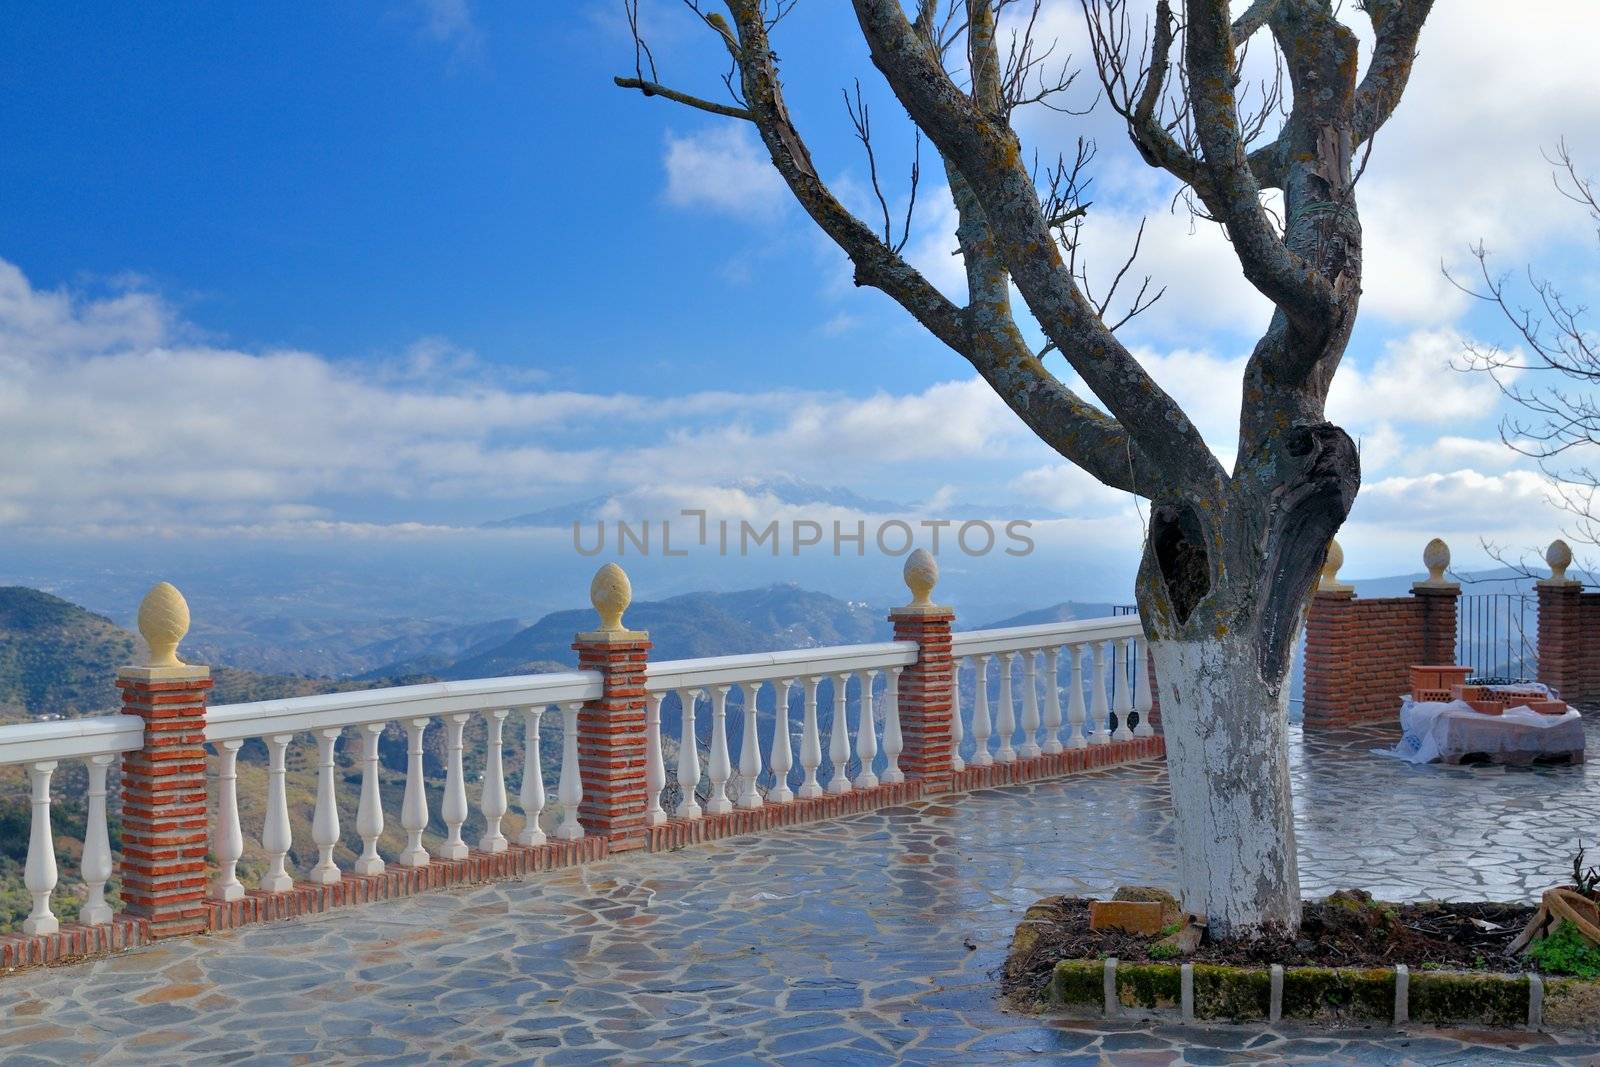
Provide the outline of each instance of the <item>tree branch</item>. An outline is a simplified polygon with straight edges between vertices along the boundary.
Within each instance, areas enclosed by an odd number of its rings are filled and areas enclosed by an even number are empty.
[[[1357,90],[1355,104],[1355,137],[1358,144],[1372,137],[1388,119],[1400,101],[1412,70],[1421,29],[1431,9],[1433,0],[1365,0],[1362,4],[1372,23],[1375,34],[1375,43],[1368,69]]]
[[[617,76],[612,79],[618,87],[637,90],[647,97],[658,96],[696,109],[723,116],[754,122],[756,117],[749,109],[721,104],[674,90],[658,83],[637,78],[628,78]]]

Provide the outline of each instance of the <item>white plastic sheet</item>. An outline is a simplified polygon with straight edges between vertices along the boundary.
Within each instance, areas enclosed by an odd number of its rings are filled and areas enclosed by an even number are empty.
[[[1535,756],[1584,750],[1584,734],[1580,714],[1570,707],[1563,715],[1543,715],[1525,706],[1508,707],[1501,717],[1478,713],[1463,701],[1435,702],[1414,702],[1408,696],[1403,700],[1400,716],[1403,738],[1393,749],[1374,749],[1373,753],[1424,764],[1442,758],[1456,758],[1468,754]]]

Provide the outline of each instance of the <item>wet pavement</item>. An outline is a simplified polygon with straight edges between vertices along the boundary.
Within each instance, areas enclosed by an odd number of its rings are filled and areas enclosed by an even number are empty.
[[[633,855],[514,882],[406,899],[139,950],[115,958],[0,978],[0,1063],[460,1063],[1109,1064],[1340,1063],[1383,1064],[1600,1064],[1600,1039],[1523,1032],[1186,1026],[1150,1019],[1076,1020],[1007,1013],[997,1003],[995,974],[1021,912],[1041,895],[1104,893],[1123,883],[1171,884],[1170,815],[1162,765],[1145,764],[929,802],[658,855]],[[1526,769],[1415,767],[1368,754],[1394,737],[1368,729],[1303,739],[1295,727],[1295,785],[1303,884],[1308,896],[1357,885],[1391,900],[1449,896],[1530,900],[1564,875],[1576,837],[1600,828],[1600,773],[1582,766]]]

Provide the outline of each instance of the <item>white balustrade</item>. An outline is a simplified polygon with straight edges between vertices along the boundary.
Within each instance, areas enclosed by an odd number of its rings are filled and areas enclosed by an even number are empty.
[[[861,767],[852,785],[859,789],[872,788],[879,784],[877,776],[872,768],[877,756],[876,728],[872,692],[876,671],[864,670],[857,673],[860,697],[859,704],[856,753]]]
[[[318,846],[318,861],[309,874],[310,881],[320,884],[336,884],[341,881],[341,873],[333,859],[333,852],[340,839],[340,828],[334,788],[334,746],[342,731],[338,728],[327,728],[315,732],[318,751],[318,783],[312,827],[313,842]]]
[[[109,923],[113,916],[105,897],[105,887],[112,872],[112,860],[107,832],[106,805],[108,769],[117,757],[110,754],[98,754],[90,757],[88,765],[89,778],[87,797],[86,827],[81,872],[87,891],[87,899],[80,911],[79,922],[91,926]]]
[[[899,757],[904,750],[899,711],[899,682],[903,667],[895,666],[888,669],[884,719],[884,739],[883,748],[886,765],[882,780],[884,784],[897,784],[905,781],[905,776],[898,763]]]
[[[218,743],[218,799],[212,849],[218,864],[218,875],[211,889],[211,895],[215,900],[228,901],[242,899],[246,889],[237,877],[237,864],[243,853],[243,838],[237,799],[237,758],[244,741],[235,739]]]
[[[646,770],[647,800],[646,823],[651,826],[660,825],[668,820],[661,803],[661,796],[666,784],[666,778],[661,739],[661,709],[665,694],[658,692],[648,694],[646,725]]]
[[[578,729],[578,716],[582,701],[562,703],[563,725],[563,757],[558,789],[558,798],[562,806],[562,818],[556,829],[556,839],[572,841],[583,838],[584,831],[579,819],[579,808],[582,800],[583,790],[579,764],[577,735]]]
[[[59,920],[51,910],[50,899],[58,880],[50,807],[50,782],[58,762],[51,760],[30,763],[27,767],[31,799],[31,817],[30,836],[24,871],[24,884],[32,899],[32,909],[21,925],[23,933],[30,935],[53,934],[59,931]]]
[[[422,844],[422,836],[430,818],[425,788],[423,756],[423,735],[429,723],[429,718],[415,718],[406,721],[408,748],[406,783],[402,801],[401,824],[407,835],[406,845],[398,859],[402,865],[414,868],[428,867],[431,857]]]
[[[464,730],[471,713],[455,713],[445,717],[446,739],[446,780],[441,808],[441,816],[446,828],[446,839],[440,847],[438,854],[440,858],[450,861],[458,861],[468,857],[469,849],[462,837],[462,827],[468,813],[463,764]]]
[[[829,756],[831,764],[831,772],[826,791],[831,795],[841,795],[849,793],[852,787],[846,770],[850,754],[847,714],[847,692],[848,674],[831,675],[833,684],[833,716],[830,733]]]
[[[1112,643],[1112,665],[1115,693],[1113,710],[1118,724],[1111,738],[1117,741],[1132,740],[1133,734],[1129,721],[1133,708],[1129,673],[1130,643],[1128,639],[1121,639]]]
[[[740,792],[737,803],[739,808],[747,810],[761,808],[763,801],[758,789],[758,780],[762,769],[761,762],[757,721],[758,717],[758,696],[761,683],[753,683],[744,687],[744,720],[739,767],[740,781]]]
[[[776,702],[774,727],[769,762],[774,778],[774,785],[767,797],[776,803],[785,804],[793,801],[795,795],[789,785],[788,776],[793,765],[788,712],[790,698],[794,688],[794,679],[784,678],[775,683],[774,690]]]
[[[679,756],[677,771],[682,798],[675,813],[679,818],[698,819],[702,817],[702,809],[698,802],[696,794],[700,777],[700,768],[695,727],[696,691],[688,689],[678,689],[681,712],[681,726]]]
[[[1002,764],[1014,763],[1018,756],[1012,744],[1016,727],[1015,722],[1013,683],[1013,671],[1018,654],[1011,652],[1000,657],[998,663],[1000,674],[999,705],[996,724],[998,746],[995,758]]]
[[[540,726],[545,707],[540,704],[526,705],[522,709],[525,729],[524,752],[524,763],[519,793],[519,803],[524,819],[524,826],[517,838],[517,844],[527,847],[537,847],[545,844],[547,839],[540,822],[546,802],[541,755]]]
[[[975,745],[973,764],[980,767],[991,766],[994,761],[988,747],[988,741],[992,730],[988,694],[988,666],[991,656],[981,655],[973,658],[974,668],[975,702],[972,733]]]
[[[265,738],[268,751],[268,796],[261,842],[268,859],[268,868],[260,880],[260,887],[264,892],[277,893],[289,892],[293,887],[293,878],[286,870],[286,857],[292,843],[292,833],[287,807],[285,777],[285,762],[287,746],[293,739],[293,734],[275,734]]]
[[[951,748],[952,769],[958,773],[965,769],[965,761],[960,752],[964,737],[960,695],[960,670],[963,662],[970,663],[970,659],[954,661],[952,673],[951,700],[949,711],[952,743]]]
[[[805,678],[805,690],[801,755],[803,781],[798,796],[804,800],[822,796],[822,789],[817,776],[821,761],[821,750],[818,720],[818,693],[820,678],[813,676]]]
[[[732,810],[733,804],[726,794],[726,784],[731,776],[731,769],[726,734],[726,704],[730,686],[718,686],[713,688],[712,698],[712,723],[709,744],[707,775],[711,792],[706,807],[707,814],[715,815],[724,814]]]
[[[1068,716],[1070,731],[1067,747],[1071,749],[1081,749],[1087,747],[1087,741],[1084,730],[1086,715],[1084,695],[1083,646],[1073,644],[1069,649],[1071,661]]]
[[[1038,741],[1038,733],[1040,725],[1040,715],[1037,694],[1036,654],[1034,650],[1027,650],[1022,653],[1023,665],[1023,712],[1022,721],[1023,743],[1020,750],[1021,758],[1036,758],[1043,753]]]
[[[1149,655],[1145,642],[1141,639],[1138,643],[1136,654],[1135,683],[1135,709],[1138,713],[1139,723],[1134,732],[1135,736],[1144,737],[1153,736],[1155,731],[1151,720],[1154,703],[1154,697],[1151,687],[1148,666]]]
[[[1102,745],[1110,742],[1109,721],[1110,710],[1107,698],[1106,686],[1108,679],[1107,661],[1110,642],[1101,641],[1094,644],[1094,667],[1091,684],[1091,697],[1090,712],[1093,728],[1088,741],[1092,745]]]
[[[492,854],[506,851],[510,846],[502,831],[501,825],[509,806],[505,785],[503,759],[503,733],[504,723],[509,714],[509,709],[495,709],[486,715],[487,738],[480,808],[485,820],[485,829],[478,846],[481,852]]]
[[[360,728],[363,744],[362,754],[363,766],[361,792],[357,813],[356,828],[363,844],[363,849],[353,868],[355,874],[368,877],[383,874],[385,863],[378,853],[377,845],[384,828],[384,816],[381,802],[380,769],[380,740],[386,724],[381,722],[363,724]]]
[[[1045,650],[1045,673],[1044,677],[1045,693],[1044,723],[1045,741],[1042,750],[1045,755],[1060,754],[1063,750],[1060,732],[1062,724],[1058,676],[1060,648],[1052,646]]]

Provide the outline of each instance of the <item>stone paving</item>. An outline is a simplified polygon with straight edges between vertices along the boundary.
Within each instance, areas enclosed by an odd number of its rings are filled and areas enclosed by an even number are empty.
[[[1145,1019],[1075,1020],[1006,1013],[997,1005],[995,975],[1015,923],[1027,904],[1048,893],[1103,893],[1124,882],[1171,883],[1170,820],[1163,767],[1148,763],[896,808],[664,854],[628,856],[508,883],[387,902],[317,918],[156,945],[115,958],[0,978],[0,1063],[457,1063],[1109,1064],[1340,1063],[1385,1064],[1600,1064],[1600,1039],[1520,1033],[1185,1026]],[[1307,895],[1358,884],[1394,900],[1453,894],[1528,899],[1562,875],[1574,839],[1600,826],[1600,774],[1582,766],[1534,769],[1413,767],[1366,753],[1393,738],[1371,729],[1294,742],[1302,870]]]

